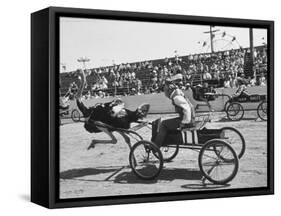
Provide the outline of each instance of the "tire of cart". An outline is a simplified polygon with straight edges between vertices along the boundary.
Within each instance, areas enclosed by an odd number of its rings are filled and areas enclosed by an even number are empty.
[[[163,167],[163,157],[161,152],[157,146],[153,143],[149,141],[142,140],[133,145],[130,152],[129,159],[130,166],[135,175],[142,179],[147,180],[151,180],[157,177],[160,173]]]
[[[228,106],[229,106],[231,102],[227,101],[224,106],[224,110],[226,113]]]
[[[244,115],[244,110],[243,106],[239,103],[235,102],[229,104],[226,111],[228,119],[232,121],[238,121],[242,119]]]
[[[161,146],[160,148],[161,154],[162,152],[163,161],[165,162],[169,162],[173,160],[177,155],[179,151],[179,144],[170,144],[172,145],[168,144],[170,145]],[[158,157],[157,155],[154,156]]]
[[[80,112],[76,109],[73,109],[71,113],[71,119],[75,122],[79,122],[81,118]]]
[[[235,151],[239,159],[241,159],[245,152],[246,148],[246,144],[245,140],[243,136],[237,129],[230,127],[224,127],[220,129],[222,130],[220,139],[224,140],[225,141],[229,144],[231,145],[231,146]]]
[[[267,101],[263,101],[258,105],[257,109],[257,113],[259,118],[264,121],[267,121]]]
[[[239,165],[239,160],[237,155],[235,151],[231,146],[231,145],[224,141],[219,139],[214,139],[205,143],[199,153],[198,161],[200,170],[204,178],[215,184],[220,184],[224,185],[233,180],[236,175],[238,171]]]

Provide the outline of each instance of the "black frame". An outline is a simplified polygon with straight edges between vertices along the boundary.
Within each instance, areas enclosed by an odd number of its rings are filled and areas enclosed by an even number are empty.
[[[31,201],[49,208],[56,208],[82,206],[118,204],[148,202],[154,202],[178,200],[228,197],[241,196],[274,194],[274,85],[274,21],[237,19],[164,14],[144,13],[102,10],[82,9],[54,7],[50,7],[36,12],[31,15],[31,157]],[[268,129],[268,186],[263,188],[233,189],[214,191],[184,192],[177,192],[165,194],[149,194],[86,198],[59,199],[59,118],[55,118],[59,115],[58,103],[59,95],[58,85],[59,67],[59,16],[67,17],[94,18],[139,21],[207,25],[214,25],[240,27],[267,28],[268,32],[268,70],[270,75],[268,85],[268,104],[269,108]]]

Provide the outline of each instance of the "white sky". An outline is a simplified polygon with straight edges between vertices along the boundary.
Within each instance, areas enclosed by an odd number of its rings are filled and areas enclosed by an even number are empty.
[[[93,19],[69,18],[63,17],[60,20],[60,60],[61,64],[66,66],[66,71],[72,71],[81,68],[81,63],[77,62],[78,57],[87,57],[91,60],[87,64],[88,69],[101,66],[112,65],[114,60],[115,64],[148,60],[175,56],[175,49],[180,56],[185,55],[204,52],[208,51],[209,43],[210,39],[208,34],[202,33],[209,30],[209,26],[197,25],[157,23],[145,22],[125,21]],[[242,47],[249,47],[249,28],[244,28],[222,27],[217,26],[213,29],[220,29],[219,33],[214,39],[215,50],[224,48],[238,48],[239,43]],[[262,45],[262,43],[267,41],[267,33],[266,29],[254,29],[254,46]],[[233,35],[237,38],[238,43],[229,44]],[[224,31],[229,35],[225,37],[226,41],[222,40],[221,35]],[[207,40],[207,46],[203,48],[202,43]],[[63,72],[62,66],[60,71]],[[200,40],[201,44],[198,43]]]

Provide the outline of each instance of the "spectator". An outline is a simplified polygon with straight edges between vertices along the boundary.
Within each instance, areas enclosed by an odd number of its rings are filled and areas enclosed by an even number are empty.
[[[250,80],[250,84],[249,82],[250,86],[255,86],[256,84],[256,78],[252,77]]]
[[[198,78],[209,81],[210,85],[214,83],[214,81],[225,87],[230,87],[235,88],[237,85],[237,77],[244,77],[244,61],[245,53],[250,51],[247,49],[240,49],[238,50],[231,50],[213,53],[190,55],[185,57],[181,57],[177,55],[173,58],[169,59],[167,57],[161,60],[151,61],[145,61],[134,63],[122,63],[118,65],[114,64],[113,66],[94,68],[86,71],[88,75],[86,80],[89,84],[88,90],[92,90],[92,94],[101,90],[108,90],[115,94],[122,91],[116,91],[122,89],[126,88],[126,94],[130,94],[130,91],[134,88],[136,93],[141,93],[142,88],[146,89],[146,92],[151,91],[155,92],[155,90],[160,91],[163,84],[163,80],[170,77],[174,74],[181,73],[183,76],[183,87],[189,82],[194,84]],[[251,86],[257,85],[264,86],[266,85],[267,64],[267,49],[265,45],[264,47],[255,48],[254,67],[257,78],[249,80]],[[68,73],[61,73],[61,93],[71,92],[75,92],[77,87],[75,81],[78,77],[76,71]]]
[[[204,72],[203,75],[203,80],[211,80],[212,78],[211,74],[208,72]]]
[[[262,86],[266,86],[266,79],[263,73],[259,78],[259,85]]]
[[[228,79],[225,79],[224,84],[225,89],[226,88],[230,88],[231,86],[230,78],[226,78]]]

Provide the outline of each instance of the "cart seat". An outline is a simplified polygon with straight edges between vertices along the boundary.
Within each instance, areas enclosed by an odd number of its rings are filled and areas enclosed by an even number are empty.
[[[190,131],[195,131],[200,129],[205,123],[204,121],[197,121],[191,124],[188,124],[183,127],[177,129],[183,132]]]

